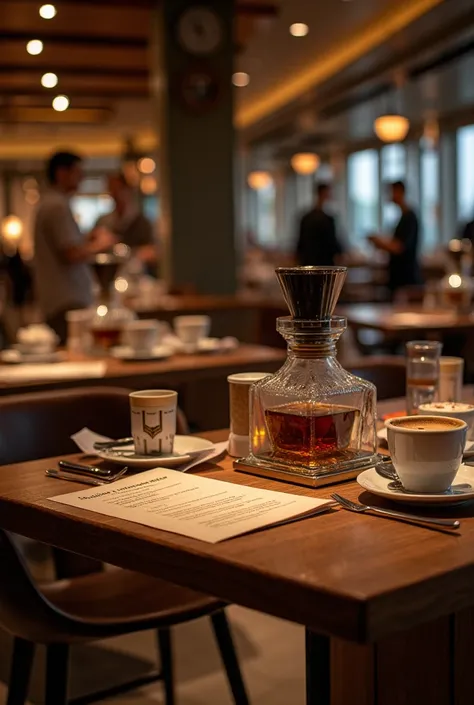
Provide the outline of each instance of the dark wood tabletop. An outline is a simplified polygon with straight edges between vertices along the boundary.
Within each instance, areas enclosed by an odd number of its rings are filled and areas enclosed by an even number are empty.
[[[275,371],[287,356],[285,351],[264,346],[243,344],[234,350],[224,353],[175,355],[165,360],[148,362],[127,362],[109,357],[105,358],[106,370],[104,377],[33,380],[29,381],[0,381],[0,394],[9,394],[27,391],[40,391],[48,389],[61,389],[73,387],[97,385],[119,385],[132,388],[151,382],[156,385],[165,384],[169,386],[208,379],[223,378],[232,373],[250,371]],[[2,365],[2,372],[8,371],[8,366]],[[91,360],[99,358],[87,358]]]
[[[44,470],[55,465],[56,460],[41,460],[24,464],[2,467],[0,474],[0,525],[4,528],[51,544],[128,568],[150,573],[280,617],[304,624],[318,631],[356,641],[370,641],[447,613],[460,606],[474,605],[474,508],[470,505],[443,513],[462,517],[462,528],[454,535],[341,510],[212,545],[147,527],[54,503],[48,497],[80,489],[69,483],[45,478]],[[295,493],[328,497],[334,488],[315,490],[268,480],[234,472],[231,458],[226,457],[216,465],[200,466],[202,475],[227,481]],[[337,487],[342,494],[356,500],[362,493],[355,481]],[[227,434],[220,432],[211,437],[222,439]]]
[[[468,331],[474,329],[474,315],[464,314],[458,314],[454,311],[443,309],[426,310],[418,306],[397,306],[386,304],[352,304],[338,307],[337,314],[347,317],[349,325],[355,328],[366,328],[381,331],[387,333],[412,333],[418,331]]]

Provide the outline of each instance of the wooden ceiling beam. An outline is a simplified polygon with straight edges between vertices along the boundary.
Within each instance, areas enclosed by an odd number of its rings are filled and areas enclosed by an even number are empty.
[[[5,41],[22,42],[28,42],[31,38],[39,39],[45,43],[58,45],[59,44],[97,46],[112,47],[110,46],[119,47],[125,49],[142,49],[147,47],[148,42],[145,40],[123,36],[121,37],[104,35],[102,36],[84,36],[43,32],[36,32],[32,38],[32,32],[10,32],[0,31],[0,43]]]
[[[56,72],[61,74],[61,79],[71,77],[104,77],[130,79],[147,79],[149,75],[148,69],[124,69],[101,66],[94,67],[88,66],[72,66],[62,67],[56,64],[54,68]],[[51,63],[38,64],[37,61],[34,66],[0,64],[0,74],[23,74],[36,75],[40,78],[43,73],[48,72],[52,70]]]

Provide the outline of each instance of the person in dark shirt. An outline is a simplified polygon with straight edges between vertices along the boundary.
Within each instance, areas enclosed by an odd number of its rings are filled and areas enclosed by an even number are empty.
[[[389,276],[388,285],[392,295],[399,289],[406,286],[422,284],[421,270],[418,257],[419,239],[419,227],[417,215],[407,203],[405,195],[405,185],[401,180],[391,184],[391,200],[401,209],[401,216],[391,239],[374,235],[368,238],[376,248],[385,251],[389,254],[389,265],[388,270]]]
[[[299,264],[303,266],[334,266],[336,257],[343,253],[343,249],[337,236],[335,218],[324,211],[324,207],[331,198],[331,189],[328,184],[320,183],[315,188],[316,199],[313,208],[303,216],[300,222],[299,235],[296,251],[296,257]]]

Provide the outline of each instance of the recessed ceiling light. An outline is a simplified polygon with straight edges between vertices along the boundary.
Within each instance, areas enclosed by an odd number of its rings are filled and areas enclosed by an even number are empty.
[[[307,35],[309,31],[309,28],[307,24],[303,23],[294,23],[290,26],[289,30],[291,34],[296,37],[303,37]]]
[[[141,173],[146,174],[151,174],[155,171],[156,165],[155,161],[149,157],[142,157],[138,162],[138,168]]]
[[[37,39],[32,39],[34,40],[31,40],[27,43],[26,48],[27,52],[31,55],[39,55],[43,50],[43,43],[42,41]]]
[[[43,75],[41,79],[41,85],[46,88],[51,88],[55,87],[58,83],[58,78],[56,74],[54,73],[49,73],[51,72],[43,74]]]
[[[66,110],[69,106],[69,100],[67,96],[63,95],[58,95],[53,99],[52,104],[53,109],[59,112],[62,112]]]
[[[232,77],[232,82],[234,86],[240,87],[244,87],[248,85],[250,81],[250,77],[248,73],[244,72],[235,72]]]
[[[42,18],[47,20],[55,17],[57,13],[56,7],[54,5],[50,4],[45,4],[40,7],[39,12],[39,13]]]

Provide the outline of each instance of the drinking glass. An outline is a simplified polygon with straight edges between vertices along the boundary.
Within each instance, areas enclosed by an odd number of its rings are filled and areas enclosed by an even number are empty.
[[[409,415],[416,414],[419,406],[423,404],[435,401],[437,391],[439,376],[439,360],[442,346],[440,342],[432,341],[411,341],[406,344],[407,367],[406,388],[406,398],[407,412]]]

